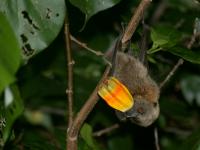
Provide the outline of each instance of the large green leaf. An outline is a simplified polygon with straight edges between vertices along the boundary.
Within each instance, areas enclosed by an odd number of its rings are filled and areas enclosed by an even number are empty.
[[[3,143],[0,144],[5,144],[5,143],[8,139],[12,130],[12,126],[15,120],[22,114],[23,110],[24,109],[22,100],[18,90],[17,86],[13,85],[11,86],[6,88],[5,90],[4,103],[4,107],[0,110],[0,114],[3,114],[3,118],[5,118],[5,125],[2,129],[2,135]]]
[[[0,11],[4,13],[7,17],[12,26],[13,29],[21,45],[24,58],[29,58],[40,51],[46,48],[55,38],[59,32],[63,24],[65,13],[65,1],[63,0],[27,0],[1,0],[0,3]]]
[[[0,94],[4,88],[15,80],[15,78],[14,76],[20,64],[20,51],[18,43],[14,33],[13,32],[8,21],[7,21],[5,17],[1,12],[0,15]]]
[[[158,51],[163,50],[167,51],[173,54],[181,57],[184,59],[193,63],[200,63],[200,53],[196,52],[194,52],[186,48],[180,47],[177,46],[182,37],[180,33],[174,29],[167,26],[158,26],[154,28],[152,28],[151,33],[151,38],[153,42],[153,44],[151,48],[148,51],[149,54],[154,53]]]
[[[195,52],[189,49],[181,47],[172,47],[174,48],[170,48],[165,51],[167,51],[173,54],[181,57],[186,60],[191,62],[194,63],[200,64],[200,54],[199,52]]]
[[[167,26],[156,26],[156,27],[151,29],[151,38],[153,42],[153,44],[151,48],[152,49],[149,49],[148,53],[153,53],[163,49],[164,48],[170,48],[176,45],[179,41],[181,37],[181,34],[179,32],[172,28]]]
[[[94,15],[99,12],[114,6],[115,5],[121,1],[122,0],[69,0],[73,5],[77,7],[86,15],[85,19],[85,23],[86,22]]]

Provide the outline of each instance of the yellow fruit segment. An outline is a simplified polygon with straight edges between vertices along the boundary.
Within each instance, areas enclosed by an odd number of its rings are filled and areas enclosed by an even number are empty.
[[[107,104],[113,108],[118,110],[124,112],[128,110],[133,106],[134,102],[133,98],[129,91],[119,80],[114,77],[110,77],[104,82],[103,82],[98,91],[99,96],[106,101]]]

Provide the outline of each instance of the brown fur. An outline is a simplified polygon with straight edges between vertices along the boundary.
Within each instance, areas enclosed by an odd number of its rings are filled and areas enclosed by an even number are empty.
[[[114,76],[118,78],[121,82],[127,86],[133,96],[140,96],[145,97],[146,100],[153,102],[157,102],[159,97],[159,89],[156,83],[151,78],[148,74],[148,71],[140,61],[132,56],[130,56],[127,54],[120,52],[118,52],[116,60],[116,64],[115,68]]]
[[[127,54],[121,52],[117,52],[116,60],[115,64],[115,68],[113,76],[114,76],[119,80],[128,88],[132,95],[134,99],[134,104],[133,108],[124,115],[126,118],[131,118],[132,121],[137,124],[143,126],[147,126],[153,123],[157,118],[159,114],[159,106],[158,102],[159,96],[159,88],[154,80],[150,77],[146,68],[139,60],[134,57]],[[144,113],[141,113],[141,110],[144,110]]]

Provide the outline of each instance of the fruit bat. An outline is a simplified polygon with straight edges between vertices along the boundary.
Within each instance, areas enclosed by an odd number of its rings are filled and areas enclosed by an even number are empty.
[[[112,68],[109,76],[100,86],[98,92],[101,98],[105,100],[107,104],[116,110],[116,114],[120,120],[125,120],[130,119],[134,123],[141,126],[146,127],[150,125],[158,118],[159,114],[159,104],[158,100],[160,91],[158,86],[154,80],[150,76],[147,69],[139,59],[128,53],[120,51],[120,40],[117,41],[113,53],[108,53],[106,57],[112,62]]]

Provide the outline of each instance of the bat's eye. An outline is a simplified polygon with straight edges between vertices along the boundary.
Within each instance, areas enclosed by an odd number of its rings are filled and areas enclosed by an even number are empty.
[[[158,103],[156,101],[155,103],[154,101],[153,106],[156,107]]]
[[[134,102],[133,98],[129,91],[119,80],[114,77],[111,77],[101,84],[98,91],[98,93],[102,99],[103,98],[106,102],[107,104],[113,108],[118,110],[124,112],[128,110],[133,107]]]

